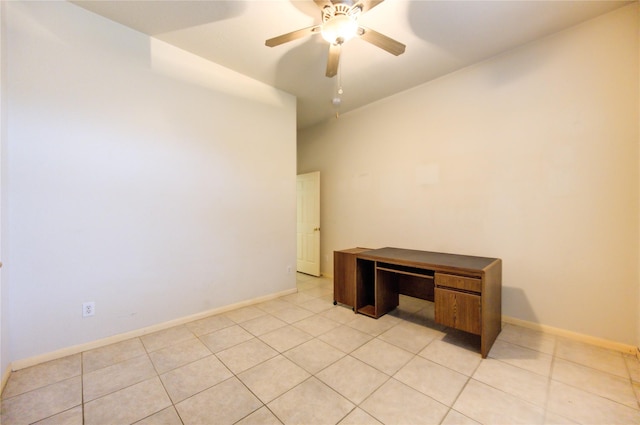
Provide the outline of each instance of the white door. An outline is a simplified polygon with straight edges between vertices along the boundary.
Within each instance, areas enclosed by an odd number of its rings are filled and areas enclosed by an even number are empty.
[[[313,173],[302,174],[297,176],[297,271],[316,276],[320,276],[320,172],[311,172]]]

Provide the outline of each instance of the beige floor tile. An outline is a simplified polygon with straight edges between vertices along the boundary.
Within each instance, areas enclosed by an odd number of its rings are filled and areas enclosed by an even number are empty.
[[[171,406],[171,402],[162,385],[158,377],[153,378],[139,383],[85,404],[85,425],[117,425],[133,423]]]
[[[431,302],[424,300],[404,295],[399,295],[399,304],[398,309],[407,312],[411,312],[415,313],[425,308]]]
[[[256,307],[261,309],[270,314],[277,311],[288,308],[292,308],[292,303],[288,302],[281,298],[278,298],[261,303],[256,305]]]
[[[1,424],[71,425],[94,424],[180,425],[221,423],[254,424],[380,424],[439,423],[443,424],[518,423],[554,425],[583,423],[594,424],[640,423],[640,362],[636,357],[506,323],[487,359],[481,360],[479,337],[434,323],[434,303],[400,295],[400,306],[378,320],[354,314],[350,306],[333,305],[332,280],[296,274],[300,292],[100,348],[13,373],[4,392],[0,420]],[[82,407],[83,384],[86,398]]]
[[[428,344],[436,338],[441,336],[443,334],[438,330],[434,330],[424,326],[411,323],[402,323],[379,335],[380,339],[404,349],[412,353],[416,354],[426,347]]]
[[[193,339],[150,353],[149,356],[158,374],[161,374],[194,361],[208,356],[212,354],[210,350],[198,339]]]
[[[480,425],[479,423],[468,417],[452,409],[447,413],[447,414],[441,424],[442,425]]]
[[[234,325],[205,335],[200,337],[200,339],[214,354],[254,338],[254,336],[243,328],[238,325]]]
[[[32,425],[83,425],[83,410],[82,406],[77,406],[73,408],[50,417],[37,422]]]
[[[8,398],[39,388],[68,379],[75,376],[80,376],[82,372],[81,355],[77,354],[48,362],[13,372],[10,377],[2,394],[2,398]]]
[[[544,419],[544,410],[540,407],[534,405],[521,400],[516,397],[482,383],[471,379],[458,398],[453,407],[453,409],[474,420],[484,424],[541,424]]]
[[[345,353],[318,339],[313,339],[283,353],[283,355],[310,373],[314,374],[334,363],[346,355]]]
[[[412,314],[407,320],[408,322],[421,325],[426,326],[432,329],[442,331],[446,329],[446,327],[435,322],[434,305],[435,304],[431,303],[424,308]]]
[[[292,306],[292,307],[276,311],[273,315],[289,324],[291,324],[312,316],[315,314],[308,310],[295,305]]]
[[[85,402],[95,399],[156,376],[156,372],[150,360],[146,354],[108,367],[97,370],[88,374],[83,374],[83,394]]]
[[[346,353],[349,353],[371,340],[373,336],[357,330],[346,325],[330,330],[326,333],[319,336],[318,339],[319,339]]]
[[[549,376],[551,370],[552,356],[538,351],[529,349],[521,346],[497,340],[493,345],[487,357],[498,359],[502,361],[544,376]]]
[[[33,425],[83,425],[82,406],[77,406],[70,409],[34,423]]]
[[[316,377],[355,404],[359,404],[385,382],[389,379],[389,376],[366,364],[350,356],[346,356],[315,375]]]
[[[437,339],[428,344],[418,355],[453,370],[468,376],[472,375],[482,360],[481,355],[475,350],[470,350],[466,348]]]
[[[628,377],[624,378],[561,359],[556,359],[554,363],[552,374],[552,379],[556,380],[580,389],[620,403],[636,409],[640,408],[634,390]]]
[[[262,404],[237,378],[233,377],[215,386],[197,394],[176,405],[176,408],[185,425],[195,425],[214,424],[219,425],[232,424],[245,417],[260,408]]]
[[[424,314],[423,309],[415,311],[411,310],[406,310],[401,307],[398,307],[392,311],[388,313],[388,314],[405,322],[410,323],[416,324],[424,326],[430,326],[433,321],[433,318],[426,319]],[[437,329],[443,329],[440,325]]]
[[[317,298],[307,294],[306,294],[302,292],[298,292],[293,294],[291,294],[280,298],[283,300],[292,304],[297,305],[307,302],[315,298]],[[275,312],[269,312],[273,314]]]
[[[390,379],[370,397],[363,402],[360,407],[379,421],[385,424],[438,424],[444,417],[448,410],[446,406],[394,379]]]
[[[555,356],[577,363],[619,376],[625,378],[629,376],[625,361],[622,353],[584,343],[563,338],[558,338]]]
[[[223,315],[215,315],[209,317],[185,324],[186,326],[194,335],[199,336],[205,335],[236,324],[229,318]]]
[[[320,313],[327,310],[333,308],[333,301],[332,296],[328,297],[324,296],[319,298],[315,298],[306,302],[299,304],[301,307],[311,311],[315,313]]]
[[[268,408],[286,425],[302,424],[309,425],[321,425],[334,424],[346,416],[355,406],[342,396],[314,377],[307,380],[268,404]]]
[[[395,379],[415,389],[447,406],[451,406],[462,390],[469,378],[465,375],[459,373],[440,365],[420,357],[416,357],[394,375]]]
[[[82,388],[81,377],[78,376],[28,392],[9,398],[3,399],[1,409],[2,415],[1,419],[3,425],[7,425],[30,424],[68,410],[82,403]]]
[[[494,359],[487,358],[483,360],[473,376],[475,380],[479,381],[541,407],[545,406],[549,378]]]
[[[323,276],[321,276],[316,278],[317,282],[318,282],[318,286],[320,286],[333,290],[333,279],[329,277]]]
[[[363,410],[359,408],[356,408],[347,415],[344,419],[339,422],[339,425],[382,425],[381,423]]]
[[[376,338],[363,345],[351,353],[354,358],[358,359],[390,376],[394,374],[411,360],[415,355],[396,346]]]
[[[547,333],[509,324],[503,325],[503,327],[497,339],[507,342],[552,355],[554,354],[556,342],[556,337]]]
[[[240,373],[275,356],[279,353],[260,340],[255,338],[220,352],[216,354],[219,359],[235,374]]]
[[[624,358],[632,381],[636,383],[640,383],[640,360],[634,355],[625,355]]]
[[[301,292],[303,292],[314,297],[321,297],[334,294],[333,293],[333,289],[332,287],[322,286],[317,286],[312,288],[306,289]]]
[[[640,423],[640,410],[634,409],[574,387],[552,380],[550,387],[549,399],[547,407],[548,411],[552,412],[579,423],[588,424],[636,424]]]
[[[309,334],[314,336],[318,336],[331,330],[341,325],[334,321],[320,315],[315,315],[297,322],[293,325]]]
[[[262,402],[266,404],[302,382],[308,378],[310,374],[285,357],[279,355],[260,364],[238,375],[238,377]]]
[[[544,425],[575,425],[578,423],[562,416],[556,414],[547,410],[545,413]]]
[[[481,345],[481,336],[473,334],[455,329],[445,327],[441,331],[439,338],[442,341],[458,347],[467,349],[469,351],[477,353],[479,356]],[[437,327],[428,326],[431,329],[438,331]]]
[[[278,299],[294,304],[298,304],[309,301],[310,299],[315,298],[310,295],[306,294],[302,292],[302,288],[298,285],[298,292],[281,297]]]
[[[249,415],[235,424],[236,425],[283,425],[280,421],[268,408],[264,406]]]
[[[355,318],[355,314],[350,306],[337,305],[328,310],[324,311],[320,313],[322,316],[341,324],[345,324],[351,321]]]
[[[269,314],[267,314],[262,316],[246,321],[240,324],[240,326],[255,336],[263,335],[264,334],[283,327],[287,325],[287,323]]]
[[[183,342],[187,340],[196,338],[194,334],[185,326],[179,326],[156,332],[143,336],[140,338],[148,352],[151,352]]]
[[[213,386],[233,376],[231,372],[227,369],[217,357],[212,355],[207,357],[173,370],[165,374],[160,377],[169,395],[175,404],[197,393]]]
[[[315,288],[320,284],[319,280],[317,278],[307,275],[300,276],[302,277],[296,279],[296,285],[299,292]]]
[[[353,320],[347,323],[348,326],[373,336],[377,336],[390,329],[394,326],[398,324],[401,320],[389,315],[385,315],[377,319],[372,318],[358,313]]]
[[[177,413],[174,407],[172,406],[158,412],[140,421],[135,423],[135,425],[182,425],[182,422]]]
[[[299,345],[313,338],[311,335],[293,326],[287,325],[289,326],[284,327],[260,336],[260,339],[276,350],[281,353]]]
[[[95,349],[82,353],[82,363],[83,373],[89,373],[102,368],[106,367],[146,354],[144,346],[139,338],[134,338]]]
[[[230,311],[224,315],[237,323],[241,323],[262,316],[266,314],[266,312],[254,306],[246,307]]]

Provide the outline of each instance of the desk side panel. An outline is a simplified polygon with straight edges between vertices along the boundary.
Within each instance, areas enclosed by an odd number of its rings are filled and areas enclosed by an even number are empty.
[[[357,312],[364,308],[371,305],[371,308],[366,310],[369,315],[373,315],[375,300],[375,262],[358,258],[356,258],[356,277],[355,300],[355,311]],[[370,310],[371,314],[368,313]]]
[[[334,251],[334,302],[344,304],[355,308],[355,295],[356,273],[356,254],[345,250],[346,251]]]
[[[398,283],[398,276],[396,273],[378,269],[376,269],[375,298],[375,317],[378,318],[396,308],[399,304]]]
[[[481,355],[485,359],[501,330],[502,274],[502,263],[501,259],[497,259],[484,270],[482,297],[482,318]]]

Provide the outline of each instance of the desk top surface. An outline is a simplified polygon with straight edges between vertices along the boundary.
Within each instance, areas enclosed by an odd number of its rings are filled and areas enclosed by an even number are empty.
[[[360,258],[378,261],[399,262],[420,267],[421,266],[432,266],[436,268],[439,266],[470,270],[482,270],[500,259],[492,258],[462,255],[414,250],[388,247],[379,249],[365,251],[357,255]]]

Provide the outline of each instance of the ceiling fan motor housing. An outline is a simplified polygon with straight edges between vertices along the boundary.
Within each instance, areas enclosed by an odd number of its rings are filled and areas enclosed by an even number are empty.
[[[334,4],[331,6],[326,6],[322,12],[322,20],[323,22],[321,30],[323,37],[330,43],[340,45],[356,35],[358,30],[357,17],[361,10],[359,7],[353,7],[346,4]]]

